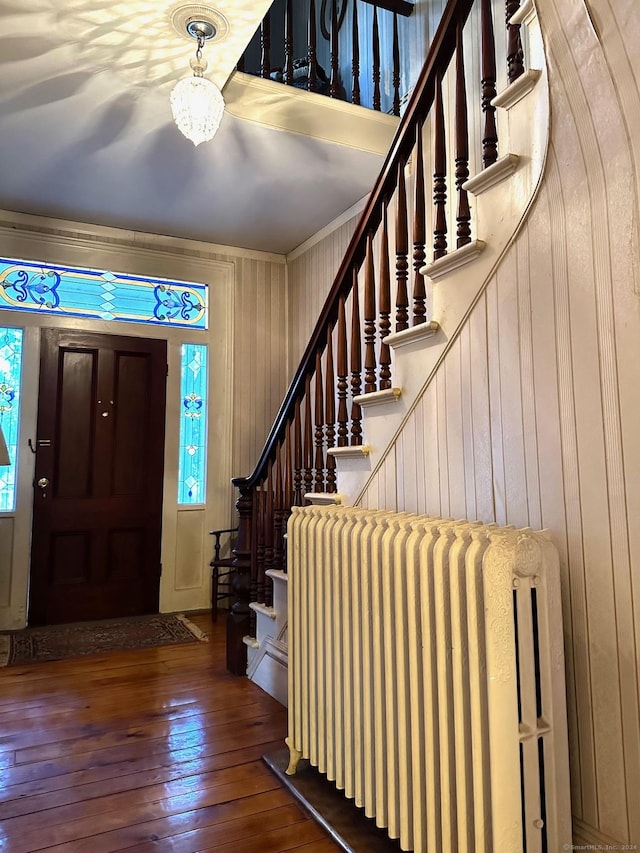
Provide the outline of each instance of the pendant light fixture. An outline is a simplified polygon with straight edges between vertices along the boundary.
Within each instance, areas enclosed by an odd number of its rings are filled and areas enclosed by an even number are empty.
[[[224,99],[219,89],[214,83],[203,76],[208,62],[201,56],[205,42],[216,35],[216,28],[211,22],[204,20],[190,20],[186,27],[189,35],[197,40],[197,47],[195,57],[191,59],[190,64],[193,71],[193,76],[180,80],[171,92],[170,100],[174,121],[184,136],[191,140],[195,146],[212,139],[219,128],[224,110]]]

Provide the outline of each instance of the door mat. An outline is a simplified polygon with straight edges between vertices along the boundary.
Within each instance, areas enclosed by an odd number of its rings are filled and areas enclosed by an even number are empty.
[[[0,634],[0,667],[58,660],[107,652],[131,650],[202,641],[207,641],[208,637],[182,614],[156,614],[150,615],[25,629],[15,632]]]

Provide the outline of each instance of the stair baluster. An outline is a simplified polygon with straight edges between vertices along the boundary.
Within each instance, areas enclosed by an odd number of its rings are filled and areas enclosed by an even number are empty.
[[[275,464],[273,461],[269,466],[266,490],[266,497],[264,517],[264,565],[262,574],[259,578],[259,583],[258,587],[262,592],[261,602],[269,604],[272,594],[268,588],[272,586],[270,580],[265,572],[274,568],[274,534],[275,530],[274,521],[274,483],[275,475],[274,468]]]
[[[297,397],[295,404],[294,427],[294,461],[293,490],[293,505],[298,506],[304,505],[303,492],[302,461],[302,430],[300,401]]]
[[[330,97],[334,98],[338,98],[340,93],[339,74],[339,59],[338,36],[338,25],[337,0],[332,0],[331,5],[331,21],[330,44],[330,66],[331,70],[330,77]]]
[[[351,422],[351,445],[358,446],[362,445],[361,406],[353,399],[361,394],[361,371],[362,367],[361,354],[361,335],[357,269],[353,267],[352,305],[351,341],[350,354],[351,387],[352,395]]]
[[[316,92],[318,87],[317,79],[318,79],[316,17],[316,11],[315,0],[310,0],[308,30],[308,52],[307,56],[308,62],[308,76],[307,87],[309,92]]]
[[[364,365],[365,369],[364,380],[364,392],[369,393],[377,390],[376,377],[376,357],[375,352],[376,322],[376,307],[375,280],[372,233],[368,233],[365,262],[364,303],[364,331],[365,353]]]
[[[325,379],[325,423],[326,445],[327,451],[335,446],[335,382],[333,352],[332,328],[330,324],[327,329],[327,341]],[[327,452],[326,463],[326,492],[331,493],[336,493],[336,466],[334,457]]]
[[[383,219],[380,250],[380,275],[379,298],[379,325],[380,347],[379,353],[380,375],[379,388],[383,390],[391,388],[391,358],[390,349],[384,340],[390,334],[391,322],[390,318],[391,310],[391,296],[388,227],[388,214],[387,209],[388,203],[385,198],[383,205]]]
[[[456,149],[455,164],[455,181],[458,198],[457,217],[457,239],[456,244],[458,248],[471,242],[471,218],[467,191],[463,189],[463,185],[469,176],[469,152],[467,104],[463,46],[463,33],[462,28],[460,24],[457,31],[456,52],[456,83],[455,116]]]
[[[287,539],[286,537],[288,520],[291,513],[291,509],[295,504],[293,482],[293,474],[292,457],[293,449],[291,421],[287,421],[285,439],[285,462],[284,485],[282,514],[280,534],[282,539],[282,556],[280,568],[286,572],[287,568]]]
[[[379,28],[377,11],[377,7],[374,7],[373,16],[372,45],[373,66],[372,67],[373,91],[373,108],[376,112],[381,110],[380,71],[380,45]]]
[[[345,299],[341,296],[339,302],[338,318],[337,365],[337,387],[338,407],[337,420],[338,424],[337,437],[337,447],[347,447],[349,434],[348,425],[347,392],[348,388],[347,375],[347,345]]]
[[[278,444],[275,466],[274,501],[274,516],[273,555],[272,568],[281,570],[283,568],[284,552],[284,544],[282,527],[285,508],[284,499],[284,475],[282,461],[283,444]],[[272,604],[272,584],[269,577],[266,582],[268,589],[265,601],[270,605]]]
[[[309,374],[306,379],[305,388],[305,414],[304,437],[304,493],[307,494],[311,492],[313,488],[313,433],[311,411],[311,390],[310,386],[311,378]]]
[[[484,116],[484,122],[482,142],[482,156],[484,168],[496,162],[498,155],[497,145],[498,141],[496,123],[496,109],[491,102],[496,96],[496,53],[491,0],[481,0],[481,74],[482,98],[481,103]]]
[[[315,375],[315,448],[314,467],[315,471],[314,484],[314,491],[320,493],[325,492],[325,469],[324,446],[324,416],[321,355],[320,350],[316,350]]]
[[[415,195],[413,225],[413,261],[414,275],[413,298],[413,326],[426,323],[426,289],[424,277],[420,271],[424,264],[426,255],[425,189],[422,132],[422,125],[416,124],[416,144],[414,149],[415,171]]]
[[[398,18],[397,13],[393,12],[393,38],[392,51],[393,61],[392,84],[394,95],[392,109],[393,115],[400,116],[400,56],[398,26]]]
[[[252,559],[252,534],[254,487],[248,484],[241,484],[239,488],[239,496],[236,502],[236,509],[238,513],[238,533],[234,550],[234,567],[235,573],[231,581],[231,591],[234,599],[231,606],[227,622],[227,648],[226,652],[227,668],[230,673],[243,676],[246,672],[247,659],[246,648],[243,641],[244,636],[251,633],[250,622],[252,611],[249,605],[252,566],[256,564]]]
[[[510,23],[511,17],[517,12],[520,7],[520,0],[506,0],[507,49],[507,77],[509,85],[524,73],[524,57],[519,24],[515,25]]]
[[[293,85],[294,79],[293,71],[294,51],[293,26],[293,12],[292,8],[293,0],[286,0],[284,29],[285,33],[284,42],[284,55],[285,59],[283,69],[283,82],[287,85]]]
[[[358,0],[353,0],[352,23],[352,94],[351,99],[353,104],[360,105],[361,101],[360,88],[360,68],[359,45],[358,20]]]
[[[434,197],[435,213],[434,236],[434,250],[433,255],[434,261],[447,254],[446,192],[446,144],[441,74],[437,74],[436,82],[434,112]]]
[[[405,161],[401,160],[398,164],[397,173],[397,201],[395,238],[397,291],[396,292],[396,333],[408,329],[408,293],[407,289],[408,269],[408,238],[407,207],[405,173]]]
[[[270,53],[270,36],[271,32],[270,19],[270,12],[267,12],[260,26],[260,43],[261,51],[260,72],[261,78],[269,78],[271,70]]]
[[[264,530],[264,492],[259,488],[254,494],[253,517],[253,551],[254,555],[251,579],[250,599],[252,603],[264,600],[264,589],[260,585],[258,580],[264,576],[264,559],[265,553]],[[253,610],[250,621],[251,635],[254,636],[256,616]]]

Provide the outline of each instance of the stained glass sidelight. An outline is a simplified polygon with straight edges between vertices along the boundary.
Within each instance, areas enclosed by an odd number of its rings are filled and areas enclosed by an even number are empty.
[[[207,288],[205,284],[190,283],[70,267],[54,266],[0,258],[0,308],[36,311],[61,315],[206,329],[207,325]]]
[[[20,389],[22,362],[23,330],[14,328],[0,328],[0,423],[8,448],[11,465],[7,467],[0,467],[0,512],[11,512],[15,510],[16,477],[15,479],[18,436],[20,400]]]
[[[207,345],[183,344],[181,360],[181,402],[178,489],[178,504],[197,504],[204,503],[206,499],[206,458],[207,434]]]

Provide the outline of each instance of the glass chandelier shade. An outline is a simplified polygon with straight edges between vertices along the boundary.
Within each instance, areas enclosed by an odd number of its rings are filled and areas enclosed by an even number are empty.
[[[220,126],[225,106],[223,97],[217,86],[203,76],[208,62],[201,56],[205,38],[214,36],[216,31],[212,25],[196,21],[187,28],[190,35],[197,37],[197,51],[190,63],[194,75],[179,81],[171,92],[170,100],[174,121],[181,132],[197,146],[202,142],[212,139]]]
[[[193,77],[183,79],[178,82],[171,93],[170,100],[174,120],[180,131],[197,146],[202,142],[212,139],[220,125],[225,106],[223,97],[217,86],[208,79],[194,75]]]

